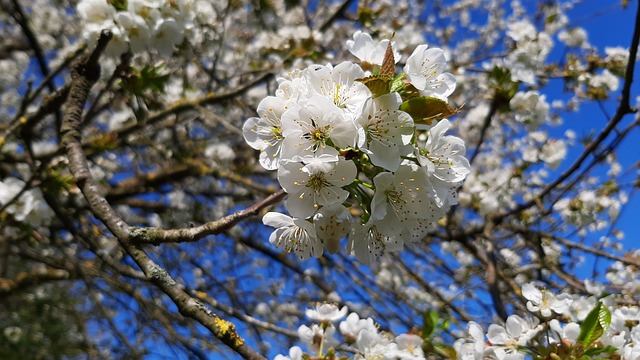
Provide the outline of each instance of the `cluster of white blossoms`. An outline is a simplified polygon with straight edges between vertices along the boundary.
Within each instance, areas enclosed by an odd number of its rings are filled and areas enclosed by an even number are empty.
[[[533,355],[537,359],[572,359],[599,358],[629,360],[640,360],[640,307],[614,295],[606,294],[604,286],[587,280],[584,284],[588,294],[555,293],[535,283],[524,283],[520,290],[528,312],[521,315],[512,314],[503,322],[490,324],[486,332],[481,325],[473,321],[468,322],[465,334],[453,329],[452,334],[458,338],[452,346],[432,343],[433,333],[418,332],[396,336],[381,331],[371,318],[361,319],[357,313],[351,313],[343,320],[348,311],[346,306],[341,308],[330,304],[320,304],[306,311],[306,316],[318,322],[310,326],[302,325],[297,329],[300,341],[306,345],[306,350],[294,345],[287,356],[277,355],[274,360],[331,359],[339,358],[362,359],[416,360],[428,358],[435,353],[441,354],[435,348],[446,349],[447,358],[466,360],[494,359],[503,360],[523,360]],[[333,324],[341,320],[337,328]],[[339,356],[343,352],[349,356]]]
[[[590,189],[581,190],[574,198],[564,198],[558,201],[554,206],[554,210],[558,211],[564,220],[568,223],[577,226],[582,230],[589,230],[593,231],[607,227],[607,221],[597,216],[601,213],[605,213],[609,219],[614,219],[619,215],[622,205],[628,201],[628,195],[622,191],[616,194],[608,193],[605,191],[594,191]]]
[[[306,344],[308,353],[304,353],[303,349],[297,346],[290,348],[288,356],[277,355],[274,360],[300,360],[314,356],[318,358],[333,358],[339,345],[349,346],[355,353],[352,359],[395,359],[416,360],[425,358],[422,348],[423,341],[419,336],[411,334],[404,334],[394,337],[379,331],[372,318],[362,319],[355,313],[350,313],[345,320],[341,321],[338,327],[340,333],[344,339],[342,343],[335,338],[336,329],[333,323],[344,318],[348,311],[346,306],[339,309],[336,305],[322,304],[313,309],[308,309],[306,313],[307,317],[318,322],[310,327],[305,325],[299,327],[298,334],[301,341]]]
[[[469,172],[469,163],[465,157],[465,143],[459,138],[445,134],[451,125],[445,117],[456,113],[446,104],[447,97],[455,90],[455,78],[445,71],[446,61],[443,50],[419,45],[407,60],[402,73],[395,75],[396,64],[400,57],[389,40],[375,41],[367,33],[357,32],[347,44],[348,50],[360,60],[360,64],[345,62],[335,65],[312,65],[303,70],[295,70],[278,79],[279,85],[275,95],[264,98],[257,108],[258,117],[249,118],[243,126],[244,139],[253,148],[261,151],[259,162],[265,169],[277,171],[278,180],[288,195],[284,205],[291,216],[273,212],[266,214],[263,219],[264,224],[277,228],[270,237],[270,242],[305,259],[322,256],[325,246],[332,254],[340,248],[340,240],[348,236],[348,251],[365,263],[371,263],[386,250],[397,251],[403,248],[404,242],[420,240],[457,200],[457,190]]]
[[[92,41],[97,40],[101,31],[107,28],[114,35],[107,48],[107,53],[116,56],[130,50],[133,54],[149,52],[157,53],[163,56],[170,56],[175,51],[176,47],[182,44],[190,29],[195,28],[198,23],[199,13],[210,14],[214,11],[206,1],[192,0],[179,0],[175,1],[153,0],[81,0],[77,6],[78,13],[84,22],[84,37]]]
[[[640,360],[640,310],[639,306],[617,305],[612,295],[603,298],[601,294],[603,288],[589,283],[585,284],[592,295],[588,296],[573,294],[557,294],[545,289],[540,289],[530,283],[522,285],[522,296],[527,300],[526,307],[530,312],[523,317],[518,315],[510,315],[504,324],[491,324],[486,333],[478,323],[471,321],[468,325],[468,337],[459,339],[455,345],[458,359],[467,360],[492,359],[524,359],[536,349],[535,353],[542,358],[610,358],[626,360]]]
[[[29,189],[24,181],[14,177],[8,177],[0,181],[0,209],[4,209],[12,218],[16,222],[25,222],[32,226],[40,226],[49,223],[54,214],[44,200],[41,190],[37,188]],[[0,234],[15,231],[13,221],[7,221],[1,230]]]

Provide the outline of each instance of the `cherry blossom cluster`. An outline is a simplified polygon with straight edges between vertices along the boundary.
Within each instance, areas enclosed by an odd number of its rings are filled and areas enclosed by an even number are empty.
[[[253,148],[261,151],[259,162],[265,169],[277,171],[277,178],[288,195],[284,206],[291,216],[273,212],[266,214],[263,219],[264,224],[277,228],[270,237],[270,242],[305,259],[322,256],[324,248],[333,253],[340,248],[340,240],[348,236],[348,251],[369,265],[386,250],[397,251],[403,248],[405,241],[421,240],[457,200],[457,189],[469,172],[469,163],[465,157],[465,143],[459,138],[445,134],[451,125],[444,117],[456,113],[446,104],[447,97],[455,90],[455,77],[445,71],[446,61],[443,50],[420,45],[409,56],[400,74],[394,74],[400,56],[389,39],[377,43],[367,33],[357,32],[347,44],[348,49],[361,63],[343,62],[337,65],[312,65],[303,70],[295,70],[280,78],[276,94],[263,99],[257,107],[258,116],[247,120],[243,128],[245,140]]]
[[[0,181],[0,208],[10,215],[10,220],[3,224],[3,228],[0,234],[12,233],[16,231],[14,222],[18,223],[25,222],[32,226],[40,226],[48,224],[54,216],[53,212],[47,205],[39,188],[29,189],[24,181],[14,177],[8,177]]]
[[[527,283],[522,286],[522,295],[526,301],[526,308],[531,312],[524,316],[510,315],[504,323],[490,325],[486,333],[478,323],[471,321],[468,325],[468,337],[459,339],[455,345],[458,359],[466,360],[489,359],[525,359],[527,355],[535,354],[541,358],[601,358],[614,358],[626,360],[640,359],[640,306],[617,305],[613,295],[605,296],[603,287],[586,281],[587,289],[592,295],[587,296],[567,293],[556,294],[546,289],[537,287],[532,283]]]
[[[193,0],[165,1],[160,0],[81,0],[77,6],[78,13],[84,22],[84,38],[95,41],[103,29],[108,29],[112,32],[113,38],[108,45],[107,53],[116,56],[128,51],[135,53],[156,53],[162,56],[169,56],[174,53],[177,46],[181,45],[191,29],[195,29],[199,18],[198,14],[212,14],[213,10],[208,2]]]
[[[394,337],[380,331],[371,318],[361,319],[357,313],[350,313],[345,320],[341,321],[338,327],[340,334],[344,337],[341,344],[336,338],[336,329],[333,323],[344,318],[348,311],[346,306],[340,308],[331,304],[321,304],[312,309],[307,309],[306,313],[307,317],[318,322],[310,327],[302,324],[298,329],[299,338],[307,346],[307,354],[298,346],[291,347],[288,356],[277,355],[274,360],[301,360],[309,357],[333,359],[338,350],[348,348],[350,352],[356,352],[352,359],[425,359],[422,347],[423,341],[419,336],[412,334],[404,334]]]
[[[528,312],[522,315],[509,315],[506,321],[490,324],[486,332],[478,322],[470,321],[464,334],[454,330],[458,337],[452,347],[442,344],[436,345],[441,349],[447,349],[447,355],[461,360],[502,359],[522,360],[526,358],[543,359],[598,358],[630,360],[640,360],[640,308],[617,295],[607,294],[603,285],[586,280],[584,284],[588,294],[556,293],[535,282],[524,283],[521,288],[523,302]],[[346,306],[341,308],[330,304],[320,304],[306,311],[307,317],[318,322],[312,326],[302,325],[297,329],[299,338],[306,346],[306,352],[299,346],[291,347],[288,356],[277,355],[274,360],[297,360],[311,357],[319,359],[334,359],[342,352],[349,353],[349,359],[424,359],[435,352],[432,342],[433,332],[429,334],[419,332],[393,337],[379,329],[371,318],[362,319],[355,313],[350,314],[335,327],[334,323],[344,318],[348,311]],[[335,338],[338,334],[343,336],[342,342]]]

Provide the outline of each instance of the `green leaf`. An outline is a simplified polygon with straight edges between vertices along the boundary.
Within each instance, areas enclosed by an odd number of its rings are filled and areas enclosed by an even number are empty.
[[[385,54],[382,65],[380,69],[379,75],[386,79],[393,79],[395,72],[395,61],[392,47],[392,43],[393,42],[389,41]]]
[[[587,348],[600,338],[604,332],[609,326],[611,321],[611,315],[607,308],[599,301],[596,306],[591,310],[581,325],[581,330],[577,340],[582,342],[585,348]]]
[[[509,105],[510,101],[517,92],[519,88],[519,83],[511,80],[511,74],[509,70],[503,67],[495,66],[489,73],[489,88],[493,90],[494,93],[493,98],[493,103],[499,113],[508,113],[512,110]]]
[[[600,327],[601,325],[605,331],[608,328],[611,323],[611,314],[609,310],[603,305],[602,305],[599,312],[598,316]]]
[[[128,1],[126,0],[107,0],[108,3],[112,6],[118,11],[126,11],[128,7]]]
[[[597,347],[591,348],[585,351],[584,355],[588,357],[588,358],[592,358],[594,356],[602,354],[607,353],[611,354],[616,352],[617,350],[618,349],[610,345],[602,348]]]
[[[360,82],[367,86],[372,93],[374,98],[390,93],[392,79],[384,77],[380,75],[372,75],[366,78],[355,79]]]
[[[374,98],[390,93],[390,90],[394,81],[395,67],[395,62],[391,43],[390,41],[387,47],[382,65],[374,68],[372,75],[366,78],[356,79],[356,80],[366,85],[372,93]]]
[[[423,329],[422,333],[423,339],[427,338],[432,334],[439,322],[439,316],[436,310],[431,310],[427,312],[423,312]]]
[[[165,68],[161,65],[159,66],[147,66],[138,71],[132,68],[132,73],[122,79],[122,86],[124,89],[137,96],[144,96],[146,91],[150,90],[155,93],[160,93],[164,91],[165,85],[169,79],[169,74],[163,74]]]
[[[436,352],[440,355],[445,357],[449,359],[457,359],[457,354],[455,350],[452,346],[437,343],[439,344],[434,344]]]
[[[399,73],[401,74],[396,75],[391,83],[390,92],[400,92],[405,88],[406,84],[404,80],[407,74],[403,73]]]
[[[400,110],[407,112],[412,116],[416,124],[431,124],[433,120],[437,120],[449,117],[459,112],[461,108],[455,109],[451,108],[446,101],[432,97],[425,96],[421,97],[412,98],[403,102],[400,107]]]

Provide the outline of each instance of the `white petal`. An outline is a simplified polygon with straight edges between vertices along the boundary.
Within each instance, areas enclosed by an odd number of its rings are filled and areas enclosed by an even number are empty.
[[[522,286],[522,294],[526,299],[531,301],[534,304],[540,304],[542,301],[542,292],[536,288],[533,284],[529,283],[526,284]]]
[[[504,327],[492,323],[489,327],[487,334],[487,339],[494,345],[503,345],[509,342],[510,338],[506,331]]]
[[[269,212],[263,216],[263,224],[273,227],[278,228],[289,226],[292,226],[294,223],[291,217],[281,213],[275,212]]]

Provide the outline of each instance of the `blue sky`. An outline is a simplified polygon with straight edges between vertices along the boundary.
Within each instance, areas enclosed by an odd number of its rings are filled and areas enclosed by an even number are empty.
[[[568,12],[571,22],[586,29],[589,35],[588,39],[591,44],[603,52],[605,47],[620,46],[627,49],[631,42],[637,1],[630,1],[629,9],[623,10],[620,5],[621,1],[588,0]],[[603,128],[608,118],[605,113],[610,116],[615,112],[622,85],[621,80],[620,88],[614,95],[612,101],[603,102],[602,107],[595,103],[587,104],[577,113],[566,116],[564,124],[561,129],[570,128],[577,132],[578,138],[589,133],[593,129],[598,130]],[[615,229],[621,230],[626,234],[623,243],[626,249],[639,248],[638,233],[638,219],[640,215],[640,199],[635,192],[631,191],[629,201],[623,209]],[[621,145],[616,153],[624,171],[630,173],[625,182],[634,180],[638,178],[638,170],[632,166],[640,160],[640,148],[637,141],[639,129],[635,129]],[[638,69],[635,71],[635,81],[632,87],[631,106],[637,105],[635,97],[640,95],[640,84],[638,84]],[[574,150],[560,167],[566,166],[577,154]],[[633,120],[633,115],[627,115],[623,124],[627,124]],[[595,234],[588,237],[589,242],[598,240]],[[595,173],[605,177],[604,171]]]

